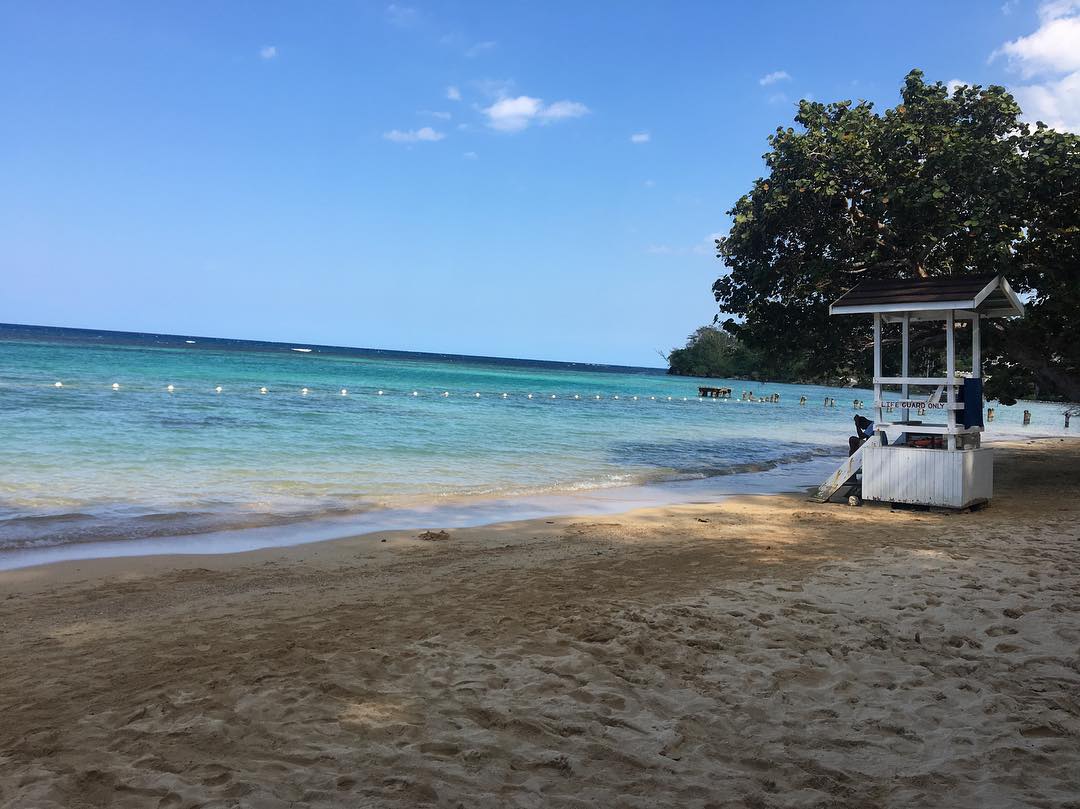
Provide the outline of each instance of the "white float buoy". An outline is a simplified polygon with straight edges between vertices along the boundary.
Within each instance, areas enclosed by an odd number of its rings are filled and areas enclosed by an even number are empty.
[[[633,396],[633,400],[637,401],[638,400],[638,396],[634,395],[636,396]]]
[[[309,393],[309,389],[305,387],[301,389],[301,393],[302,395],[306,395]]]
[[[668,396],[667,399],[667,401],[672,401],[672,397],[670,396]]]
[[[576,400],[580,398],[579,395],[575,394],[574,397],[575,401]]]
[[[413,391],[411,395],[414,397],[418,396],[418,392],[417,391]]]
[[[533,394],[529,393],[527,398],[531,399],[533,398]]]
[[[217,393],[221,393],[223,389],[221,385],[215,387],[215,392]]]
[[[595,398],[600,401],[601,397],[600,395],[596,395]]]
[[[342,388],[339,395],[346,396],[348,393],[347,389],[343,388]]]
[[[173,392],[175,388],[174,389],[174,385],[170,384],[166,386],[166,390],[169,392]]]
[[[261,393],[259,394],[266,394],[268,391],[269,390],[265,387],[261,387],[259,392]]]
[[[382,390],[378,390],[377,393],[377,395],[381,395],[380,396],[384,394],[384,391]]]
[[[508,394],[507,393],[503,393],[501,397],[505,399],[508,398]]]
[[[449,396],[449,392],[447,391],[443,391],[445,392],[441,395],[444,397],[448,397]]]
[[[63,383],[59,381],[58,381],[54,383],[54,387],[59,388],[63,387]]]
[[[619,398],[619,396],[614,394],[613,399],[618,400]]]
[[[474,394],[475,398],[480,398],[481,394],[478,392],[477,392]]]
[[[121,388],[120,387],[119,383],[113,383],[112,385],[112,389],[114,390],[118,390]]]

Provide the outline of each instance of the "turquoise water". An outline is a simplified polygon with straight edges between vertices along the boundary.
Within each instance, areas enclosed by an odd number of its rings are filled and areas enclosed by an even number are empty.
[[[697,399],[697,381],[644,370],[369,352],[215,341],[0,327],[0,476],[0,549],[33,548],[69,543],[205,535],[210,532],[423,508],[435,503],[502,502],[678,481],[724,479],[728,490],[762,470],[774,470],[815,461],[822,470],[845,452],[854,398],[871,399],[869,391],[731,381],[734,390],[781,394],[779,405]],[[999,410],[990,435],[1022,435],[1020,411],[1027,406],[1035,415],[1031,434],[1061,433],[1060,406],[1028,404]],[[837,408],[822,407],[826,395],[837,398]]]

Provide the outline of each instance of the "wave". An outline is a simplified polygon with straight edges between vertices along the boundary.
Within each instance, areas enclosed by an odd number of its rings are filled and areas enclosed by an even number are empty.
[[[514,485],[459,488],[376,500],[355,494],[333,498],[320,497],[308,508],[293,498],[277,510],[253,510],[218,502],[211,509],[143,510],[129,504],[102,504],[91,508],[82,503],[76,510],[23,514],[8,502],[0,512],[0,550],[22,550],[72,544],[194,536],[219,532],[292,525],[324,520],[340,520],[381,511],[422,510],[435,504],[493,502],[576,495],[634,487],[702,481],[713,478],[760,473],[836,455],[836,451],[823,447],[807,447],[763,459],[699,468],[645,468],[531,486]]]
[[[119,517],[108,513],[114,510],[105,506],[98,514],[88,511],[19,516],[0,520],[0,549],[12,550],[78,543],[147,539],[198,535],[227,530],[240,530],[293,524],[313,519],[360,514],[367,510],[353,506],[349,508],[333,507],[318,510],[271,513],[233,510],[152,512]]]

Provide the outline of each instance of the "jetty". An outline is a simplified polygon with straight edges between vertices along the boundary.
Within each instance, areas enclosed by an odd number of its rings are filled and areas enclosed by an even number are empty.
[[[722,398],[724,399],[731,398],[732,393],[732,389],[728,387],[699,386],[699,397],[706,398]]]

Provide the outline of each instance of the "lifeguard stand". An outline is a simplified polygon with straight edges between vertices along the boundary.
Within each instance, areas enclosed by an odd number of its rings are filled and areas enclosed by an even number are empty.
[[[983,318],[1024,316],[1024,306],[1005,279],[997,275],[972,275],[937,278],[862,282],[833,303],[829,314],[872,314],[874,319],[874,434],[819,488],[817,499],[824,501],[855,479],[861,467],[861,498],[868,500],[962,509],[990,501],[993,491],[993,450],[981,447],[982,411],[980,324]],[[911,376],[908,334],[912,321],[945,321],[946,376],[940,378]],[[901,376],[885,377],[882,371],[882,323],[901,324]],[[955,337],[957,321],[969,324],[973,364],[969,376],[957,375]],[[899,399],[886,400],[885,387],[900,388]],[[934,388],[933,392],[919,396],[912,390]],[[926,422],[929,413],[944,417]]]

